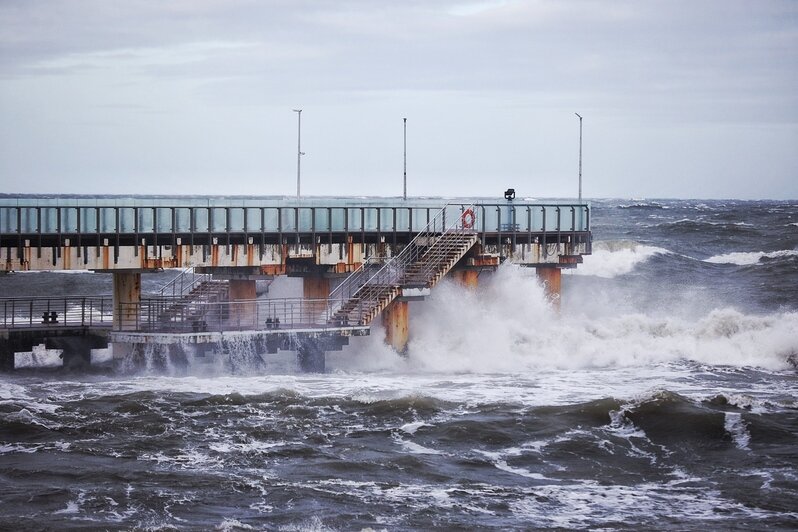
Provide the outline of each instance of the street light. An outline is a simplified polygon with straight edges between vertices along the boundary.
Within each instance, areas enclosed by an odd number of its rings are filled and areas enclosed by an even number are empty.
[[[582,205],[582,123],[583,117],[577,113],[574,114],[579,118],[579,163],[578,200],[578,204]]]
[[[407,153],[406,146],[407,142],[406,141],[407,137],[406,133],[407,125],[407,118],[403,118],[404,128],[404,167],[403,190],[403,199],[406,200],[407,198],[407,168],[406,161]]]
[[[302,155],[305,153],[301,151],[301,115],[302,109],[293,109],[293,111],[298,113],[298,137],[297,160],[297,199],[301,198],[300,197],[300,160]]]

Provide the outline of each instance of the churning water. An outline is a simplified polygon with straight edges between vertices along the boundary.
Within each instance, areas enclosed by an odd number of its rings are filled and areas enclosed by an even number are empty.
[[[427,302],[411,304],[409,358],[400,358],[382,344],[381,329],[328,356],[327,375],[300,375],[290,352],[267,356],[244,343],[205,362],[189,356],[189,366],[172,367],[156,348],[139,373],[94,375],[28,373],[0,376],[0,528],[11,529],[290,530],[523,529],[796,529],[798,522],[798,379],[793,363],[798,357],[798,204],[787,202],[684,201],[626,202],[593,202],[594,254],[563,280],[562,311],[558,316],[547,303],[533,272],[506,265],[493,275],[483,275],[475,293],[444,281]],[[35,273],[0,277],[2,293],[109,292],[109,276]]]

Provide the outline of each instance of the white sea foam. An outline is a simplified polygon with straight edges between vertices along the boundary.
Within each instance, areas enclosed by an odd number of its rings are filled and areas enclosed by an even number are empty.
[[[748,450],[751,436],[743,419],[741,413],[733,412],[725,412],[724,428],[731,436],[738,448],[745,450]]]
[[[400,437],[395,437],[394,440],[407,452],[411,454],[432,455],[439,455],[446,454],[441,451],[429,448],[412,441],[406,440]]]
[[[424,426],[429,426],[429,424],[424,422],[419,421],[419,422],[408,423],[403,425],[400,430],[408,434],[414,434],[420,428]]]
[[[410,326],[412,332],[407,365],[417,370],[457,373],[523,372],[548,368],[553,369],[601,367],[644,366],[682,360],[690,360],[703,363],[742,366],[758,366],[770,369],[788,369],[787,354],[798,351],[798,313],[785,312],[766,316],[748,315],[733,309],[717,309],[695,321],[675,316],[662,317],[634,314],[593,318],[577,315],[558,316],[549,306],[534,275],[511,266],[500,269],[492,280],[473,293],[449,283],[440,284],[426,302],[412,308]]]
[[[84,491],[80,491],[77,496],[76,500],[67,502],[66,508],[53,512],[57,515],[70,514],[76,514],[80,512],[81,508],[85,501],[86,494]]]
[[[587,275],[605,278],[612,278],[629,273],[638,265],[659,254],[666,254],[670,253],[667,249],[639,244],[631,241],[599,241],[594,243],[592,254],[584,256],[584,263],[574,270],[565,270],[573,275]]]
[[[256,530],[253,526],[243,523],[236,519],[230,518],[225,518],[220,524],[215,527],[215,530],[226,532],[230,532],[238,530]]]
[[[411,303],[411,338],[408,357],[401,357],[383,343],[384,331],[375,323],[370,337],[356,338],[343,351],[327,353],[327,375],[300,375],[293,362],[279,371],[254,371],[238,377],[222,372],[184,377],[165,376],[159,372],[140,378],[125,378],[95,382],[88,393],[84,387],[74,392],[77,399],[147,390],[194,393],[251,395],[287,391],[309,397],[349,397],[364,403],[410,397],[434,397],[466,406],[502,402],[526,405],[563,404],[611,396],[622,398],[647,391],[654,382],[672,391],[706,399],[707,390],[693,380],[694,362],[717,367],[759,367],[772,370],[790,370],[786,357],[798,351],[798,312],[784,312],[767,315],[749,315],[733,309],[717,309],[691,320],[677,315],[658,317],[641,314],[594,313],[588,317],[564,307],[560,316],[551,308],[533,271],[506,264],[491,277],[480,278],[480,285],[474,293],[444,280],[424,303]],[[764,383],[752,382],[748,392],[760,398],[777,396],[780,391]],[[30,391],[0,382],[0,398],[25,397]],[[266,360],[295,358],[291,352],[260,356]],[[780,398],[762,408],[780,408]],[[69,388],[63,390],[64,397],[71,397]]]
[[[759,263],[764,259],[771,259],[798,256],[798,250],[783,250],[772,252],[735,252],[713,256],[704,260],[704,262],[718,264],[730,264],[742,266],[755,265]]]

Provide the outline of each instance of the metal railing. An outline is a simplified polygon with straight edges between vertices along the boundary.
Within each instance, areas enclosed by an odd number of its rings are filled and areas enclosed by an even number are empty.
[[[441,265],[442,259],[457,248],[462,247],[462,242],[455,236],[466,235],[476,235],[475,230],[477,218],[472,205],[459,206],[459,215],[456,220],[438,234],[435,228],[419,233],[408,246],[407,254],[402,259],[400,263],[402,270],[400,280],[402,285],[426,285],[432,275]],[[466,212],[470,212],[471,216],[467,228],[465,222]],[[443,223],[445,223],[446,206],[443,210]],[[407,270],[412,265],[416,267],[411,272]]]
[[[186,245],[188,255],[202,253],[202,263],[211,260],[214,246],[241,245],[244,254],[255,253],[261,261],[272,245],[328,245],[328,253],[336,243],[389,242],[393,248],[408,241],[427,225],[433,215],[441,209],[439,200],[419,198],[398,202],[391,199],[333,198],[301,200],[298,205],[287,199],[161,198],[154,197],[106,199],[90,198],[71,198],[5,197],[0,193],[0,258],[6,259],[5,269],[30,269],[26,248],[34,248],[37,260],[46,255],[46,248],[52,248],[52,266],[83,269],[89,264],[90,247],[99,258],[104,248],[109,248],[109,261],[101,270],[125,262],[123,248],[132,248],[133,257],[160,258],[163,246],[172,246],[171,255],[180,255]],[[520,200],[509,202],[454,200],[448,205],[463,209],[472,204],[480,219],[477,230],[484,245],[538,244],[547,245],[568,243],[582,245],[590,252],[590,206],[586,203],[539,203]],[[71,259],[68,267],[58,262],[64,252]],[[43,264],[35,264],[34,269],[47,269]]]
[[[339,306],[353,298],[357,292],[372,276],[375,273],[376,269],[387,261],[386,257],[378,257],[374,256],[368,258],[353,272],[342,281],[336,288],[332,290],[328,298],[332,305],[337,305]]]
[[[199,285],[212,279],[211,274],[199,274],[195,272],[194,268],[187,268],[181,270],[179,274],[160,289],[159,295],[163,298],[168,297],[177,298],[181,298],[186,296]]]
[[[113,321],[113,304],[110,298],[83,296],[66,296],[58,298],[37,297],[31,298],[8,298],[0,299],[0,327],[8,329],[21,328],[57,328],[80,327],[110,327]]]
[[[247,300],[243,301],[206,303],[189,303],[181,306],[177,313],[172,306],[169,313],[163,312],[170,304],[168,300],[158,299],[145,299],[138,303],[120,303],[119,314],[128,317],[115,326],[115,330],[126,331],[165,333],[193,333],[243,331],[273,331],[305,329],[326,329],[346,324],[336,324],[332,317],[332,308],[328,299],[287,298],[282,299]]]
[[[422,228],[429,222],[431,214],[441,210],[441,203],[418,200],[396,203],[386,200],[377,205],[364,200],[360,205],[344,204],[334,199],[321,201],[319,205],[278,205],[273,202],[242,202],[238,205],[229,204],[191,204],[180,205],[178,200],[171,198],[159,204],[154,198],[150,204],[130,199],[110,204],[95,199],[91,206],[69,198],[38,199],[30,198],[4,199],[0,194],[0,235],[4,239],[22,235],[26,237],[44,235],[91,239],[98,237],[111,239],[110,245],[117,235],[134,236],[136,244],[154,235],[190,236],[240,234],[245,235],[311,233],[321,236],[327,233],[342,233],[355,234],[363,232],[386,234],[401,232],[412,233]],[[488,202],[467,200],[448,204],[462,206],[475,204],[482,215],[483,226],[479,232],[552,232],[557,230],[575,232],[590,230],[589,205],[572,203]],[[72,241],[71,246],[80,246],[82,242]]]
[[[385,263],[379,270],[368,278],[358,289],[352,292],[352,296],[348,301],[337,297],[330,300],[333,307],[332,314],[336,320],[344,318],[343,313],[350,322],[352,321],[351,310],[356,308],[361,317],[372,318],[375,309],[387,304],[395,293],[395,288],[401,284],[410,266],[421,260],[424,254],[435,247],[436,239],[445,234],[468,233],[475,234],[476,218],[472,205],[446,205],[436,214],[426,227],[417,233],[407,246],[398,254]],[[464,221],[466,211],[472,212],[467,227]],[[453,213],[455,221],[447,226],[447,210],[451,221]],[[362,278],[351,284],[356,287]],[[351,286],[348,291],[352,291]]]

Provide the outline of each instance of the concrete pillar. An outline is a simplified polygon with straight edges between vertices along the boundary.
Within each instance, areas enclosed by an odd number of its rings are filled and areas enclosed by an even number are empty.
[[[330,291],[330,278],[319,276],[313,276],[311,277],[303,277],[303,297],[307,300],[325,300],[329,297]],[[309,313],[306,315],[313,324],[320,324],[325,322],[327,317],[327,305],[325,301],[319,301],[306,306],[305,310]]]
[[[139,324],[139,305],[141,298],[141,273],[119,272],[113,272],[113,326],[115,330],[136,330]]]
[[[91,349],[95,344],[90,337],[63,337],[47,338],[44,346],[48,349],[58,349],[62,350],[61,357],[63,361],[63,367],[71,369],[78,369],[90,366],[91,362]]]
[[[407,301],[399,301],[395,300],[382,312],[382,320],[386,335],[385,342],[393,347],[400,354],[406,354],[409,335],[408,318],[409,314]]]
[[[326,277],[317,276],[303,277],[303,297],[306,299],[328,299],[330,292],[330,279]]]
[[[257,329],[256,321],[256,280],[241,280],[235,279],[229,281],[229,296],[230,302],[236,303],[231,306],[229,318],[233,327],[241,329]]]
[[[0,372],[9,372],[14,370],[14,350],[9,342],[0,340]]]
[[[542,282],[547,296],[555,309],[559,311],[560,307],[561,285],[561,269],[556,267],[538,267],[536,270],[538,276]]]
[[[455,281],[468,288],[473,290],[477,288],[478,284],[478,270],[472,269],[458,269],[451,272]]]
[[[311,372],[316,373],[324,373],[326,369],[325,358],[325,353],[320,343],[312,338],[303,338],[297,347],[297,351],[298,363],[301,371],[307,373]]]
[[[111,352],[113,360],[118,362],[130,357],[133,353],[134,349],[134,344],[114,342],[110,344]]]

